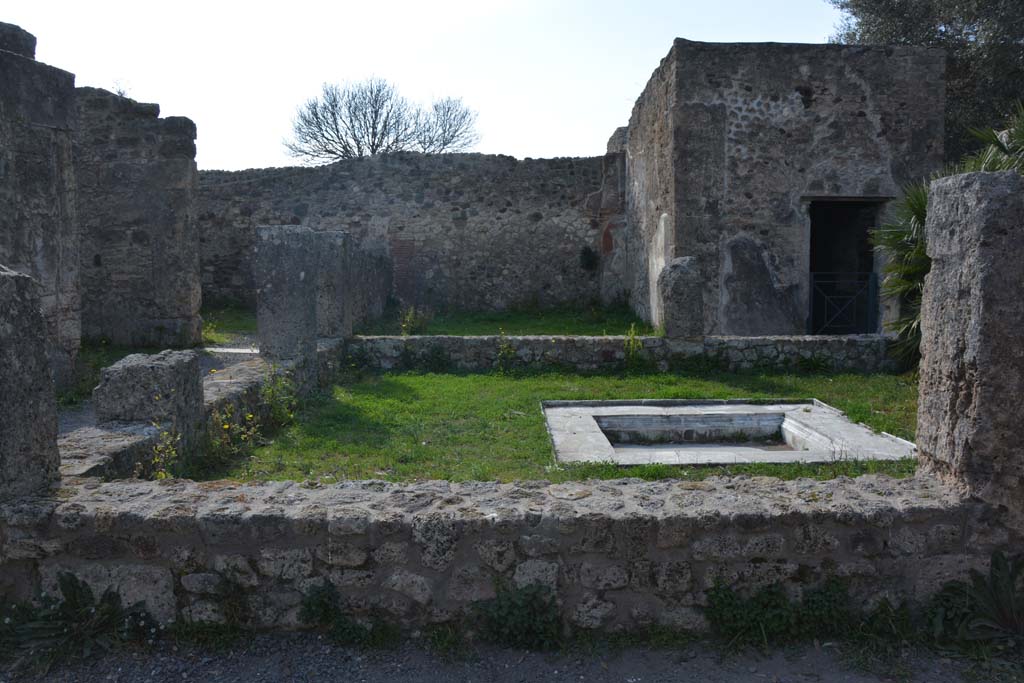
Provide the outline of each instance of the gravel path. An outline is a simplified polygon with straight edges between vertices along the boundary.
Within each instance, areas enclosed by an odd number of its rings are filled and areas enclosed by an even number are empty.
[[[752,654],[721,658],[714,650],[700,643],[681,650],[632,649],[554,654],[529,653],[486,647],[474,647],[466,659],[445,660],[411,643],[394,650],[365,653],[335,646],[315,634],[260,635],[234,648],[219,652],[187,649],[177,650],[168,643],[151,652],[122,652],[55,670],[42,680],[66,683],[124,683],[140,681],[265,682],[392,682],[396,683],[469,682],[494,683],[548,681],[600,681],[630,683],[650,683],[675,681],[777,683],[878,683],[894,680],[851,669],[832,648],[817,649],[812,647],[777,653],[767,658]],[[932,656],[921,656],[904,663],[915,674],[910,680],[922,683],[951,683],[961,681],[961,664]]]

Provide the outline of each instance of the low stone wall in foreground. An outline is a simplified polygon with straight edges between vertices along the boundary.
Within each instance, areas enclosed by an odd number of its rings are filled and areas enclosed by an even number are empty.
[[[615,370],[627,363],[627,336],[498,336],[357,336],[347,340],[346,351],[349,362],[359,367],[383,370],[422,368],[437,370],[450,369],[473,372],[485,372],[501,367],[563,367],[572,371]],[[638,350],[633,360],[650,364],[662,371],[668,370],[674,362],[703,358],[728,370],[773,369],[811,369],[872,372],[894,370],[898,364],[888,356],[888,337],[881,335],[851,335],[847,336],[784,336],[750,337],[715,336],[690,341],[651,336],[637,337]]]
[[[407,484],[361,481],[320,488],[291,482],[247,486],[223,482],[99,482],[64,478],[61,500],[25,499],[0,507],[0,595],[28,598],[39,589],[53,591],[59,572],[72,571],[99,591],[113,586],[128,604],[142,599],[157,619],[223,620],[226,601],[253,627],[296,627],[302,595],[327,580],[337,587],[351,615],[373,615],[411,626],[454,620],[473,611],[475,603],[493,597],[498,586],[542,584],[554,589],[564,621],[582,628],[611,630],[656,624],[698,630],[707,628],[703,607],[715,582],[743,591],[778,583],[795,592],[834,576],[846,578],[857,603],[870,606],[883,598],[923,600],[951,579],[963,578],[970,568],[984,568],[994,547],[1016,542],[982,504],[965,499],[933,479],[868,476],[822,481],[739,477],[698,482],[619,480],[551,485],[545,482],[507,484],[430,482]]]

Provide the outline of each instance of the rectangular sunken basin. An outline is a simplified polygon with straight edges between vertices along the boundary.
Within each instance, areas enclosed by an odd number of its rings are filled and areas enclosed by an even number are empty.
[[[864,425],[852,423],[843,413],[817,400],[800,401],[708,400],[566,401],[546,401],[542,405],[557,460],[563,462],[609,462],[622,465],[662,464],[677,465],[720,465],[746,463],[832,462],[839,460],[895,460],[915,456],[915,445],[886,433],[876,433]]]

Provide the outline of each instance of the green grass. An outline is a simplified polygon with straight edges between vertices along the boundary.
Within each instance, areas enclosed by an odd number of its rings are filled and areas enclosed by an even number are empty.
[[[459,312],[432,315],[423,334],[457,336],[473,336],[496,335],[502,332],[507,335],[625,335],[634,324],[638,335],[654,335],[656,330],[638,318],[626,307],[603,308],[589,307],[581,309],[529,309],[498,312]],[[382,319],[365,325],[358,333],[368,335],[397,335],[401,333],[400,311],[390,308]]]
[[[207,345],[222,345],[234,342],[239,335],[255,334],[257,329],[255,313],[238,305],[226,304],[216,306],[204,307],[201,312],[203,320],[203,329],[202,333],[203,343]]]
[[[253,480],[331,480],[374,478],[402,481],[419,479],[482,480],[550,479],[554,481],[635,476],[651,479],[673,477],[699,479],[712,474],[761,474],[771,476],[828,478],[874,472],[905,476],[914,471],[914,462],[840,462],[822,465],[762,465],[688,468],[657,466],[623,468],[605,463],[556,468],[540,405],[541,400],[570,399],[689,398],[817,398],[845,411],[852,420],[907,438],[914,438],[917,386],[910,375],[738,374],[696,371],[687,374],[577,375],[553,372],[524,375],[390,374],[369,376],[343,383],[302,406],[296,424],[278,433],[272,443],[258,449],[250,460],[230,464],[209,476]]]

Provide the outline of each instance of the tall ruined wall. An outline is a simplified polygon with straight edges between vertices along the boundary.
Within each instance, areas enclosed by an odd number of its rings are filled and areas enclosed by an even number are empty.
[[[35,37],[12,25],[0,23],[0,263],[32,277],[38,282],[51,366],[58,387],[69,383],[80,339],[80,303],[78,291],[79,270],[78,259],[79,238],[74,200],[75,178],[72,163],[72,120],[74,104],[74,75],[34,60]]]
[[[197,178],[194,122],[182,117],[159,118],[159,105],[143,104],[94,87],[76,89],[75,171],[78,184],[77,203],[82,235],[81,255],[82,335],[128,345],[183,346],[199,343],[201,295],[199,249],[193,206]]]
[[[675,135],[678,128],[674,122],[676,93],[675,88],[677,66],[674,47],[655,71],[634,107],[627,130],[625,149],[627,246],[629,275],[630,304],[637,314],[656,325],[661,324],[662,318],[660,303],[656,295],[656,282],[662,267],[672,258],[675,218]],[[622,136],[617,130],[608,144],[615,144],[615,136]]]
[[[498,309],[531,304],[551,306],[599,299],[603,280],[610,283],[613,243],[605,249],[607,258],[601,256],[604,227],[617,213],[617,185],[602,204],[605,165],[602,158],[536,160],[474,154],[424,155],[410,153],[341,162],[317,168],[285,168],[234,172],[208,171],[200,173],[197,213],[202,245],[203,290],[206,298],[253,301],[251,258],[256,225],[301,224],[317,229],[345,229],[363,247],[383,249],[393,262],[394,292],[402,301],[441,308]],[[609,186],[618,181],[612,172]]]
[[[667,259],[690,255],[699,259],[703,282],[704,329],[707,334],[791,334],[804,332],[808,306],[809,240],[809,200],[829,198],[870,198],[883,201],[897,197],[903,184],[927,176],[941,166],[943,156],[944,54],[936,49],[776,44],[711,44],[677,40],[634,108],[628,143],[631,237],[639,242],[631,250],[635,277],[641,282],[657,269],[663,238]],[[657,227],[662,216],[666,222],[663,233]]]

